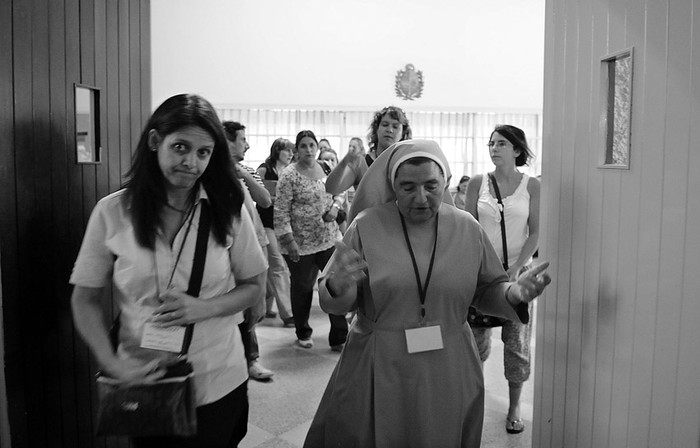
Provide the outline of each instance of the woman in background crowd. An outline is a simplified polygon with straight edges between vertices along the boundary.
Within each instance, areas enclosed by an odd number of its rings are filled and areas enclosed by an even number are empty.
[[[357,157],[362,157],[366,156],[364,144],[362,139],[358,137],[352,137],[349,142],[348,149],[348,153],[350,158]],[[346,206],[345,207],[346,212],[349,212],[352,202],[354,198],[355,190],[355,186],[350,186],[347,190]]]
[[[375,113],[368,136],[370,152],[363,157],[360,153],[349,151],[329,176],[326,182],[326,190],[332,194],[341,194],[351,187],[357,187],[368,168],[383,151],[396,142],[412,138],[412,132],[406,114],[399,107],[389,106]]]
[[[348,153],[353,153],[359,155],[364,156],[366,153],[363,141],[360,137],[352,137],[349,142],[348,147]]]
[[[194,438],[143,437],[132,440],[135,447],[235,447],[246,434],[248,415],[247,381],[248,373],[238,325],[242,320],[242,311],[255,304],[261,292],[267,266],[248,212],[242,207],[244,198],[240,183],[234,176],[226,139],[215,111],[211,104],[199,96],[183,94],[171,97],[156,109],[143,131],[135,151],[125,188],[100,200],[92,212],[70,281],[74,286],[72,305],[75,325],[104,372],[114,379],[126,383],[152,382],[164,376],[167,366],[178,358],[178,353],[142,347],[142,335],[157,332],[159,327],[177,328],[195,323],[188,359],[193,366],[198,433]],[[202,284],[197,298],[187,294],[200,215],[207,210],[211,220]],[[116,353],[110,342],[103,312],[107,289],[113,290],[113,299],[119,309],[120,328]]]
[[[332,149],[332,147],[328,139],[324,138],[321,138],[318,143],[319,153],[321,153],[326,150],[331,149]]]
[[[284,326],[289,327],[294,326],[294,321],[291,306],[290,274],[286,263],[281,253],[277,239],[274,232],[274,203],[279,175],[291,162],[294,144],[289,140],[282,138],[278,138],[273,143],[270,149],[270,153],[266,160],[258,167],[257,173],[262,178],[265,185],[272,197],[273,205],[267,208],[257,207],[260,217],[269,241],[268,250],[268,260],[269,266],[267,278],[266,317],[275,318],[271,302],[276,301],[277,309]]]
[[[282,172],[278,181],[274,217],[275,232],[282,246],[284,255],[291,273],[291,299],[298,345],[304,348],[313,347],[312,331],[309,320],[314,285],[319,271],[325,267],[334,250],[334,244],[341,236],[336,220],[338,212],[342,206],[342,197],[332,195],[326,192],[324,184],[327,175],[316,158],[318,143],[313,131],[303,130],[296,136],[296,144],[298,159]],[[331,326],[329,337],[329,346],[336,351],[341,351],[347,335],[347,323],[344,316],[329,315]]]
[[[465,210],[466,195],[467,185],[470,179],[470,176],[463,175],[460,179],[457,189],[453,196],[454,205],[460,209]]]
[[[517,280],[522,271],[529,266],[538,244],[539,224],[540,181],[519,171],[518,167],[526,165],[533,155],[528,146],[524,132],[515,126],[499,125],[491,134],[488,145],[490,156],[496,169],[488,175],[475,175],[468,184],[466,208],[481,224],[505,267],[511,281]],[[526,325],[516,321],[506,321],[501,330],[501,337],[504,344],[504,368],[509,387],[509,406],[506,422],[506,430],[510,433],[521,433],[524,429],[520,408],[520,399],[523,383],[529,378],[531,361],[530,346],[532,323],[531,319]],[[490,354],[491,328],[472,328],[477,344],[481,361],[485,361]],[[495,188],[499,189],[502,200],[506,235],[507,259],[503,257],[503,239],[501,227],[501,216]]]
[[[331,169],[331,170],[337,166],[338,160],[336,151],[331,148],[327,148],[319,151],[318,160],[321,161],[326,162]]]

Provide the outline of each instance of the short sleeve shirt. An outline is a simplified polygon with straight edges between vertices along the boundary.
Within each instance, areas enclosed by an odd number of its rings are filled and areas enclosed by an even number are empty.
[[[170,353],[140,348],[140,342],[144,325],[160,302],[158,297],[168,289],[171,275],[170,287],[180,291],[187,291],[191,271],[202,199],[207,200],[206,193],[202,187],[196,206],[177,234],[171,247],[162,234],[157,234],[154,251],[143,247],[137,243],[123,189],[100,200],[92,212],[70,280],[73,285],[96,288],[112,285],[113,299],[119,305],[121,326],[118,355],[123,358],[131,357],[146,360],[171,357]],[[247,379],[247,366],[237,325],[242,321],[242,312],[234,315],[212,318],[195,324],[188,358],[193,365],[195,374],[196,402],[198,406],[216,401],[232,391]],[[206,300],[226,293],[236,287],[236,279],[251,278],[266,271],[267,263],[257,239],[253,225],[246,208],[242,206],[240,217],[233,220],[231,233],[225,246],[220,245],[211,234],[208,239],[204,273],[199,298]]]

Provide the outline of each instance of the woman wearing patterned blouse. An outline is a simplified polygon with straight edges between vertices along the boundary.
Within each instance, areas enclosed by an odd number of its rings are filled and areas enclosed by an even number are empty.
[[[274,228],[282,247],[282,252],[291,272],[291,299],[298,346],[309,349],[314,345],[311,336],[313,331],[308,322],[312,300],[314,283],[320,270],[324,269],[334,250],[334,243],[340,240],[341,236],[336,219],[338,212],[342,206],[342,196],[333,196],[326,192],[325,185],[326,174],[316,159],[318,148],[318,142],[313,132],[305,129],[297,135],[295,144],[298,156],[298,160],[282,171],[278,180],[274,213]],[[344,316],[329,315],[331,326],[328,343],[333,351],[341,351],[347,336],[348,326]]]

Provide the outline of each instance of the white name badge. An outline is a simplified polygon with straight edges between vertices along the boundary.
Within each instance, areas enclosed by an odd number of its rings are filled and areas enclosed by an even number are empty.
[[[408,353],[415,353],[443,349],[443,342],[441,334],[441,329],[440,325],[433,325],[431,326],[424,326],[413,328],[405,329]]]
[[[169,327],[162,327],[148,321],[144,327],[143,335],[141,341],[141,347],[143,348],[167,351],[178,353],[182,350],[186,328],[181,326]]]

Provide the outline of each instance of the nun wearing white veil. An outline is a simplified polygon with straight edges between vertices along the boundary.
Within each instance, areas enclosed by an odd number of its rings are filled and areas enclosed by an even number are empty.
[[[356,216],[323,273],[319,288],[320,303],[324,311],[340,315],[356,309],[357,316],[340,359],[331,377],[305,441],[305,447],[479,447],[481,438],[484,398],[482,368],[471,331],[466,323],[468,308],[472,304],[484,312],[513,320],[528,321],[527,303],[539,295],[550,280],[545,271],[547,263],[534,268],[516,282],[510,283],[498,257],[478,223],[468,213],[442,202],[450,177],[449,165],[436,142],[424,140],[409,140],[394,144],[379,157],[364,176],[353,205]]]

